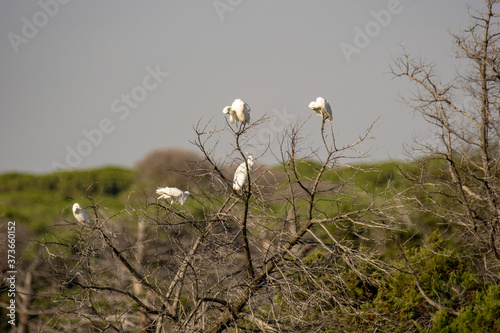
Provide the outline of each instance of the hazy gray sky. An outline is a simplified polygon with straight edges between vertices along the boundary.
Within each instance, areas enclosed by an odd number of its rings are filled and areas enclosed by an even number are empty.
[[[298,0],[134,1],[130,0],[88,1],[50,0],[28,1],[4,0],[0,5],[0,171],[14,170],[36,172],[51,172],[55,167],[84,168],[111,165],[131,166],[152,150],[165,147],[196,148],[189,142],[195,139],[193,127],[201,118],[203,124],[211,119],[211,127],[224,128],[223,107],[240,97],[251,106],[253,120],[265,114],[273,118],[255,135],[259,139],[270,133],[280,134],[286,126],[311,115],[308,103],[321,95],[332,104],[335,134],[342,143],[353,139],[381,114],[373,132],[374,140],[364,147],[371,148],[370,160],[403,159],[403,143],[410,143],[414,135],[426,137],[427,125],[398,101],[398,93],[408,94],[408,82],[393,79],[388,73],[392,58],[401,52],[400,43],[404,42],[407,52],[435,61],[445,77],[451,77],[455,69],[450,33],[469,24],[467,5],[482,8],[483,0],[398,0],[342,1]],[[317,133],[322,119],[314,115],[304,127],[305,133]],[[273,164],[273,156],[269,151],[260,161]],[[261,147],[255,146],[248,151],[259,155]],[[220,144],[217,154],[223,155],[226,147]],[[307,140],[319,140],[311,134]]]

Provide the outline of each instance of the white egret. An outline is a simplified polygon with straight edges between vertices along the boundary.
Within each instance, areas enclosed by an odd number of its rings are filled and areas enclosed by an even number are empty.
[[[229,119],[230,123],[235,125],[240,121],[242,125],[250,122],[250,112],[251,110],[247,103],[240,99],[235,99],[231,106],[226,106],[223,110],[223,114],[229,114],[230,118]]]
[[[243,162],[240,164],[235,172],[233,182],[233,189],[237,191],[241,189],[248,181],[248,176],[252,173],[254,164],[254,159],[252,155],[249,155],[246,162],[247,163]],[[247,173],[247,164],[249,169]]]
[[[81,207],[78,203],[74,203],[72,211],[75,218],[80,224],[85,225],[91,225],[91,223],[88,215],[85,209]]]
[[[321,97],[319,97],[314,101],[310,102],[309,107],[310,108],[316,112],[317,114],[323,118],[323,120],[328,119],[326,120],[332,121],[332,111],[330,105],[328,101]]]
[[[183,191],[177,188],[173,187],[165,187],[163,188],[159,187],[156,191],[156,193],[160,195],[157,199],[169,199],[172,204],[174,202],[183,205],[189,197],[190,195],[191,194],[187,191]]]

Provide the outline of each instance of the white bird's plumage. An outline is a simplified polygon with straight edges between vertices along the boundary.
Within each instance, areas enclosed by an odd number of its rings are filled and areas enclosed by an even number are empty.
[[[237,191],[243,188],[243,187],[248,181],[248,176],[252,173],[254,164],[254,160],[253,156],[249,155],[246,162],[247,163],[243,162],[240,164],[235,172],[233,182],[233,189]],[[247,164],[249,169],[247,174]]]
[[[326,119],[330,121],[332,121],[332,111],[330,105],[328,101],[321,97],[319,97],[314,101],[310,102],[309,107],[313,110],[320,116],[324,119]]]
[[[247,103],[240,99],[235,99],[231,106],[226,106],[223,110],[223,114],[229,114],[229,119],[230,123],[237,125],[238,121],[242,124],[250,123],[250,112],[251,110]]]
[[[171,203],[174,202],[183,205],[189,197],[190,195],[191,194],[187,191],[183,191],[177,188],[173,187],[166,187],[162,188],[160,187],[155,191],[159,195],[158,199],[169,199]]]
[[[78,203],[74,203],[72,211],[75,218],[80,224],[85,225],[90,225],[91,223],[88,215],[85,209],[81,207]]]

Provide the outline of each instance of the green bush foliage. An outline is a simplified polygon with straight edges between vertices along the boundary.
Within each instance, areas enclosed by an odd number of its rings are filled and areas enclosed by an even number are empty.
[[[88,201],[87,196],[106,203],[106,205],[117,209],[124,206],[122,195],[127,193],[133,181],[133,172],[127,169],[114,167],[107,167],[91,170],[65,171],[39,175],[20,173],[8,173],[0,175],[0,217],[4,220],[13,220],[28,226],[41,236],[46,227],[65,219],[73,220],[71,209],[73,203],[77,201],[85,206]]]
[[[336,291],[351,311],[347,312],[333,300],[330,304],[318,304],[304,310],[302,319],[315,318],[325,313],[329,315],[328,324],[341,323],[351,331],[416,332],[500,332],[500,288],[496,284],[482,280],[480,273],[467,257],[467,249],[446,231],[442,233],[435,217],[417,212],[408,214],[414,226],[409,229],[411,236],[403,229],[392,236],[405,244],[403,253],[388,240],[389,234],[378,235],[381,241],[377,246],[384,255],[382,259],[395,268],[388,275],[367,265],[365,272],[356,272],[339,261],[332,262],[332,271],[318,271],[316,276],[322,284]],[[132,189],[142,187],[141,179],[148,178],[138,174],[141,169],[132,170],[110,167],[92,170],[59,172],[43,175],[12,173],[0,175],[0,206],[2,219],[21,221],[40,237],[52,237],[45,232],[47,227],[64,219],[74,222],[71,211],[72,202],[89,203],[90,198],[97,200],[109,209],[109,216],[123,209]],[[325,175],[325,183],[333,185],[347,179],[350,200],[341,196],[336,197],[332,206],[328,191],[321,195],[317,203],[319,212],[324,212],[318,218],[332,216],[339,212],[362,208],[369,204],[371,195],[382,195],[385,199],[392,198],[396,192],[404,190],[410,186],[400,170],[412,171],[412,165],[400,163],[361,164],[358,168],[344,167],[328,170]],[[363,242],[363,229],[346,224],[340,228],[327,230],[343,240],[352,242],[354,249],[375,245]],[[317,249],[302,259],[302,264],[312,267],[332,260],[325,251]],[[202,216],[203,211],[217,200],[218,196],[214,192],[213,201],[190,200],[185,206],[195,217]],[[298,176],[313,179],[318,171],[318,164],[309,161],[299,163]],[[296,293],[297,299],[308,299],[308,276],[296,275],[297,283],[303,285],[305,293]],[[441,305],[442,309],[437,308],[427,301],[417,286],[417,280],[427,296]],[[278,298],[276,311],[287,313],[286,301]],[[274,200],[271,204],[277,211],[283,211],[283,204]],[[297,209],[306,209],[298,198]],[[127,202],[126,204],[139,206],[141,202]],[[439,163],[434,161],[433,168],[440,169]],[[71,243],[72,236],[67,235],[67,240]],[[387,244],[385,249],[380,249],[381,244]],[[154,199],[155,193],[146,193]],[[416,278],[410,273],[414,270]]]

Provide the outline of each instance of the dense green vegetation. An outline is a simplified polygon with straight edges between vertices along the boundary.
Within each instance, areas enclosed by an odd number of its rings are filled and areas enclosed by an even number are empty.
[[[467,246],[460,245],[459,239],[453,236],[452,228],[440,226],[437,219],[429,214],[415,213],[409,215],[414,224],[404,226],[393,236],[406,243],[402,254],[398,249],[397,243],[387,242],[387,235],[363,235],[371,239],[384,238],[382,253],[382,258],[386,263],[399,269],[388,275],[367,266],[363,275],[370,278],[362,279],[347,267],[340,273],[347,284],[344,292],[357,302],[351,314],[339,313],[337,317],[354,330],[369,331],[379,328],[384,331],[401,332],[405,331],[442,332],[500,331],[500,289],[494,282],[483,279],[480,271],[469,258]],[[93,170],[59,172],[43,175],[11,173],[0,175],[0,207],[3,221],[13,220],[28,227],[33,235],[32,241],[46,237],[47,228],[64,220],[73,223],[71,207],[76,200],[86,207],[93,200],[105,207],[109,215],[116,214],[127,205],[139,207],[145,198],[145,194],[135,195],[133,190],[141,187],[137,170],[107,167]],[[329,170],[324,174],[325,188],[346,181],[346,193],[357,198],[354,203],[338,195],[336,206],[323,206],[319,198],[317,210],[324,212],[325,216],[333,216],[342,210],[348,211],[369,205],[371,196],[378,196],[380,200],[387,200],[412,186],[404,175],[416,166],[410,164],[388,162],[384,163],[340,167]],[[370,242],[364,242],[362,235],[355,236],[347,229],[343,231],[330,229],[332,233],[345,240],[349,238],[357,244],[354,248],[368,248],[375,245]],[[298,177],[314,179],[319,165],[311,161],[302,161],[298,166]],[[212,200],[190,200],[186,205],[192,214],[201,216]],[[302,260],[312,267],[326,259],[325,254],[320,250],[312,252]],[[440,302],[441,310],[425,301],[418,286]],[[279,213],[283,208],[283,203],[275,200],[266,203]],[[297,276],[298,284],[307,281],[307,276]],[[298,210],[307,205],[299,199],[297,203]],[[434,162],[433,169],[439,169],[439,163]],[[272,167],[273,172],[279,173],[279,167]],[[369,313],[377,314],[371,322]],[[322,196],[326,197],[330,195],[327,190]],[[154,193],[147,193],[146,196],[154,197]],[[331,278],[324,275],[325,283]],[[318,314],[325,310],[317,308]],[[308,296],[296,294],[298,298]],[[414,271],[415,275],[410,274],[409,269]],[[282,311],[287,311],[284,303]],[[322,231],[316,233],[321,237]]]
[[[127,169],[112,167],[107,167],[93,170],[71,171],[56,172],[51,174],[37,175],[22,173],[8,173],[0,175],[0,211],[2,220],[13,220],[26,225],[35,232],[39,234],[47,227],[64,219],[73,220],[71,209],[74,202],[88,203],[87,196],[99,201],[111,209],[116,210],[124,207],[124,198],[133,183],[133,171]]]

